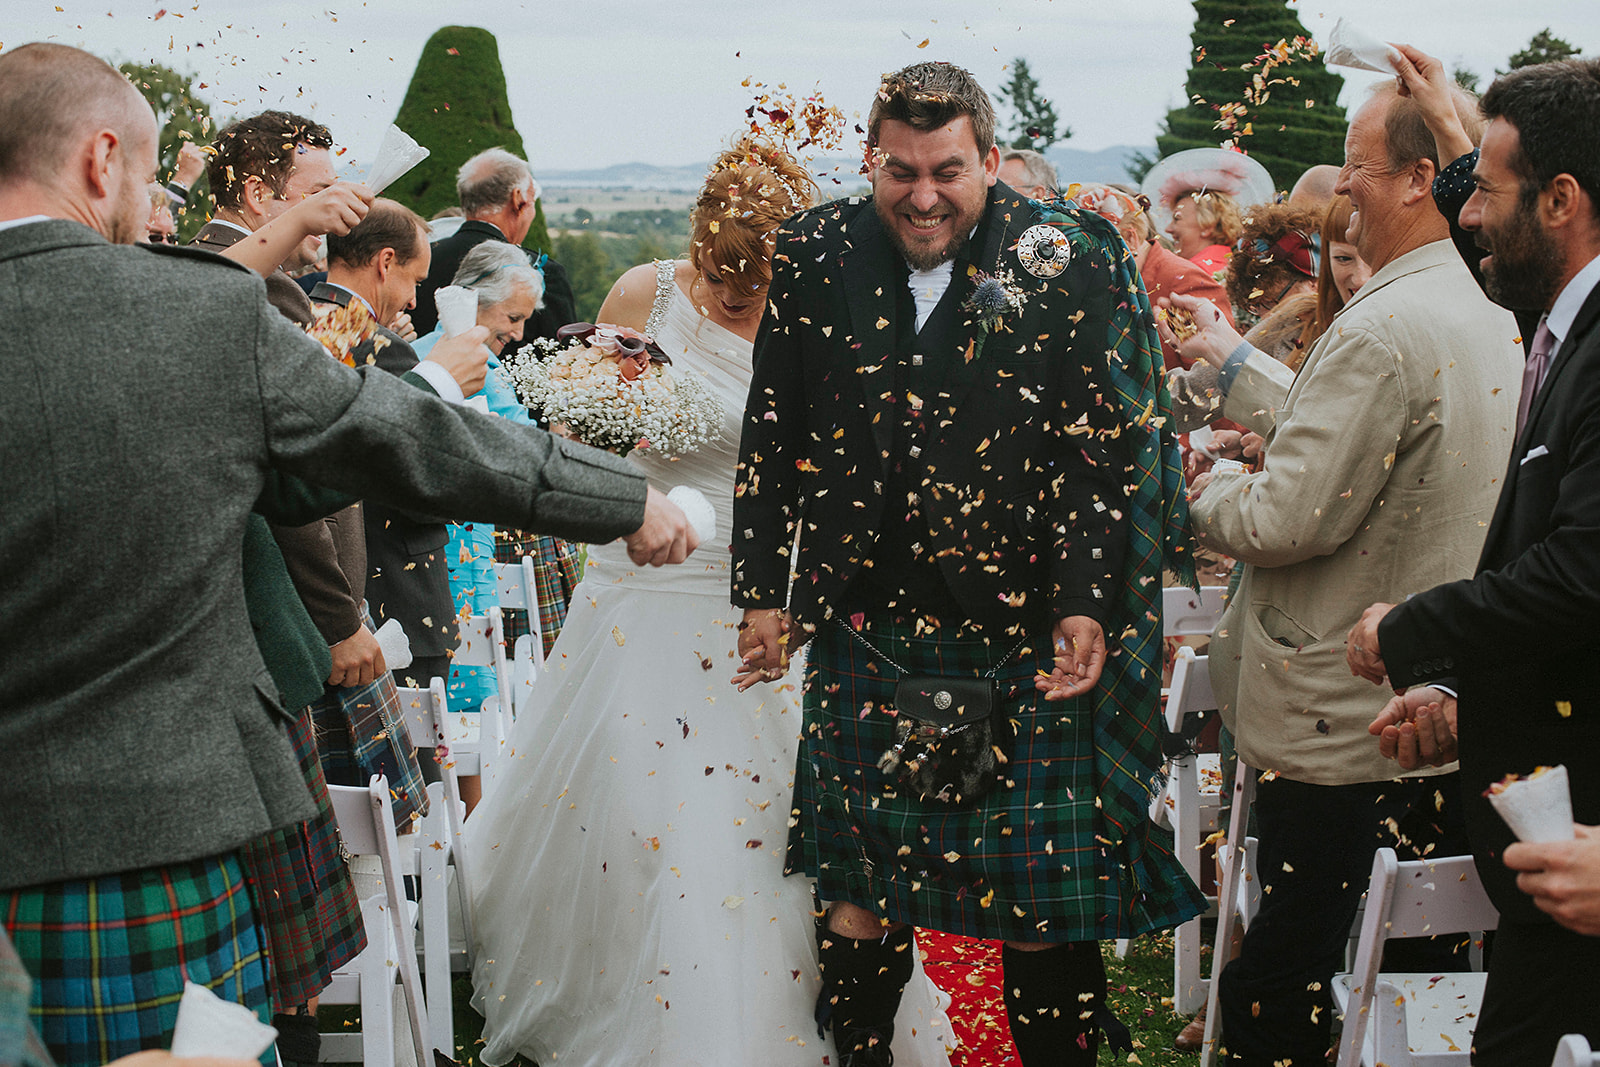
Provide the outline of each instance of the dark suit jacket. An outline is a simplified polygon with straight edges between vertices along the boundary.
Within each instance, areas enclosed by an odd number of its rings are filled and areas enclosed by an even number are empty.
[[[410,314],[419,337],[429,334],[437,324],[437,311],[433,294],[440,288],[451,284],[463,259],[470,250],[486,240],[506,241],[505,235],[493,224],[477,220],[466,220],[454,234],[433,244],[429,275],[418,289],[416,306]],[[554,338],[559,327],[576,321],[575,301],[567,273],[559,263],[547,258],[544,268],[545,290],[541,307],[531,316],[524,328],[524,340],[546,337]]]
[[[1499,859],[1512,834],[1481,793],[1508,773],[1528,774],[1541,765],[1567,764],[1571,779],[1574,814],[1579,823],[1600,824],[1600,772],[1591,761],[1600,750],[1600,687],[1593,672],[1600,657],[1600,368],[1600,288],[1592,291],[1555,356],[1512,456],[1475,577],[1421,592],[1391,611],[1379,628],[1380,646],[1394,686],[1409,686],[1453,674],[1459,693],[1458,724],[1462,791],[1475,855],[1485,885],[1504,918],[1525,922],[1549,921],[1515,885],[1514,876]]]
[[[268,298],[283,315],[304,328],[312,323],[312,313],[309,301],[298,285],[281,268],[266,278]],[[196,235],[190,245],[220,253],[246,236],[236,228],[213,221],[204,226]]]
[[[256,647],[244,603],[240,544],[270,468],[367,499],[582,540],[608,540],[638,527],[643,515],[645,480],[616,458],[439,400],[382,372],[343,367],[268,303],[262,280],[205,252],[162,246],[114,246],[80,224],[54,219],[0,231],[0,313],[13,341],[0,365],[0,545],[0,751],[26,757],[27,772],[0,774],[0,890],[158,866],[221,853],[314,813],[284,727],[290,717]]]
[[[938,395],[924,398],[929,437],[919,456],[932,477],[921,504],[930,522],[930,543],[949,591],[970,619],[986,626],[1033,626],[1078,613],[1103,620],[1123,557],[1125,458],[1114,434],[1118,418],[1103,400],[1111,270],[1103,249],[1076,252],[1064,273],[1049,281],[1031,276],[1016,257],[1017,238],[1033,223],[1034,207],[1003,184],[994,185],[975,266],[1010,271],[1029,296],[1021,315],[1009,314],[975,359],[969,356],[981,329],[971,314],[960,314],[940,356],[956,365]],[[789,607],[808,630],[829,616],[875,546],[883,525],[895,422],[904,396],[893,341],[905,276],[869,198],[833,202],[790,219],[778,232],[768,307],[758,337],[737,478],[733,538],[733,603],[740,607]],[[969,278],[955,277],[944,299],[962,303],[973,290]],[[1084,226],[1117,241],[1110,223],[1086,214]],[[792,560],[788,550],[798,530],[800,550]],[[790,563],[799,576],[789,592]]]
[[[375,625],[380,626],[390,618],[398,619],[406,631],[414,656],[445,656],[459,642],[444,550],[448,540],[447,527],[436,518],[420,516],[376,502],[365,503],[360,512],[365,532],[365,597]],[[419,363],[411,346],[387,327],[378,327],[386,345],[364,342],[351,353],[358,366],[370,362],[399,377]],[[346,306],[351,298],[349,292],[323,282],[312,290],[311,301]]]

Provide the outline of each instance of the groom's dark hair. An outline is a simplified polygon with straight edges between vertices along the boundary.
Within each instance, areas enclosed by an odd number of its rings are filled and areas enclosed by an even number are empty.
[[[969,116],[980,156],[985,155],[994,144],[994,110],[988,94],[965,69],[944,62],[923,62],[884,76],[869,113],[868,126],[868,147],[877,147],[882,122],[887,119],[899,121],[919,130],[936,130],[963,115]]]

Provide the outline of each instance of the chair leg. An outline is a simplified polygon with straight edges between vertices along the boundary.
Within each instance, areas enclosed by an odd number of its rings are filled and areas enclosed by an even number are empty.
[[[435,796],[435,805],[429,813],[422,850],[421,893],[422,928],[425,964],[425,991],[429,1035],[433,1046],[453,1057],[454,1043],[451,986],[447,849],[436,849],[430,846],[440,840],[440,833],[448,834],[443,809],[448,801]]]
[[[1207,996],[1207,1014],[1204,1039],[1201,1048],[1200,1067],[1211,1067],[1215,1056],[1220,1014],[1218,1006],[1221,974],[1227,963],[1234,930],[1240,883],[1243,873],[1243,851],[1239,846],[1243,844],[1248,826],[1248,811],[1254,796],[1254,771],[1241,761],[1237,762],[1234,777],[1233,806],[1230,817],[1226,870],[1218,894],[1219,903],[1216,940],[1213,946],[1213,968]]]

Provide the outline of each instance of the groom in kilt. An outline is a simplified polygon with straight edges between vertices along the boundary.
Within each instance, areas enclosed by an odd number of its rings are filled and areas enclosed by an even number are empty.
[[[1192,582],[1186,513],[1149,307],[1114,228],[1065,202],[1032,202],[1000,183],[989,95],[960,67],[924,62],[885,77],[868,117],[873,197],[837,201],[791,219],[779,233],[742,440],[733,533],[733,603],[742,609],[740,687],[783,676],[789,652],[810,641],[787,870],[812,876],[830,907],[818,933],[823,984],[817,1011],[848,1067],[889,1064],[894,1013],[913,964],[912,926],[1003,941],[1007,1011],[1022,1064],[1092,1063],[1109,1017],[1098,941],[1173,926],[1200,911],[1200,897],[1148,820],[1149,781],[1159,764],[1160,593],[1163,562]],[[948,734],[952,691],[962,720]],[[942,786],[929,774],[956,768]]]

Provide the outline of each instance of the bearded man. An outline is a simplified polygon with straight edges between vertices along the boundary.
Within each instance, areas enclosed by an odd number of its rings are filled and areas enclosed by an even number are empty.
[[[740,686],[781,677],[791,645],[811,640],[787,869],[815,877],[830,906],[821,932],[819,1022],[831,1024],[843,1065],[887,1065],[898,994],[912,971],[912,925],[1004,942],[1005,989],[1022,1063],[1093,1063],[1106,1016],[1099,941],[1170,926],[1197,913],[1200,898],[1146,817],[1148,775],[1156,769],[1160,562],[1191,570],[1174,441],[1146,416],[1158,411],[1159,350],[1136,274],[1112,225],[1090,212],[1027,200],[1000,181],[989,97],[963,69],[924,62],[886,77],[869,114],[873,197],[838,201],[795,217],[779,232],[766,314],[756,344],[735,501],[733,601],[743,611]],[[908,726],[943,714],[961,719],[929,755]]]

